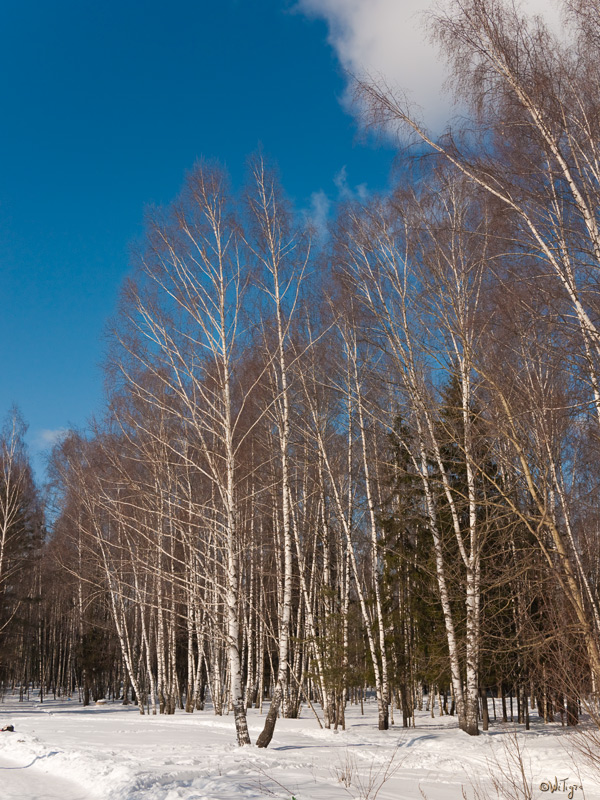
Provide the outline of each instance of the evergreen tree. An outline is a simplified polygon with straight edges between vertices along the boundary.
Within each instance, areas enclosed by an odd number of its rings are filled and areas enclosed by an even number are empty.
[[[38,559],[44,537],[43,511],[36,487],[24,440],[27,427],[18,409],[13,407],[7,416],[0,433],[0,662],[5,676],[8,666],[25,639],[35,633],[37,615],[36,611],[41,590]]]

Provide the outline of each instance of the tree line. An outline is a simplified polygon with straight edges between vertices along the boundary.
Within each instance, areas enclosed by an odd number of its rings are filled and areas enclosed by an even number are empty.
[[[110,332],[105,413],[84,432],[73,431],[54,448],[50,462],[53,523],[47,536],[15,420],[3,431],[0,560],[2,678],[4,687],[37,685],[59,694],[81,691],[84,703],[107,694],[138,704],[141,713],[201,710],[209,697],[215,714],[232,711],[239,745],[250,743],[245,710],[269,704],[258,746],[268,746],[279,714],[294,717],[305,703],[325,726],[343,726],[346,703],[363,701],[365,687],[374,687],[382,730],[396,711],[409,726],[416,707],[456,714],[461,728],[472,736],[489,724],[489,699],[528,726],[531,707],[547,722],[558,715],[575,725],[582,705],[595,714],[600,678],[599,526],[600,322],[598,292],[600,257],[600,8],[597,2],[563,2],[564,38],[502,0],[458,0],[429,21],[449,62],[468,124],[434,139],[401,95],[380,83],[356,79],[357,99],[371,123],[412,138],[387,193],[339,205],[325,244],[317,244],[309,223],[293,211],[275,172],[260,155],[250,160],[244,189],[234,192],[223,168],[202,162],[188,174],[181,196],[168,207],[151,211]],[[16,490],[26,514],[9,510]]]

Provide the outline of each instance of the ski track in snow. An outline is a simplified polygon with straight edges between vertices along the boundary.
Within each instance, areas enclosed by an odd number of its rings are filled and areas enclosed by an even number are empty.
[[[233,716],[215,717],[210,710],[188,714],[179,712],[172,716],[141,716],[136,708],[115,703],[84,708],[73,700],[19,701],[8,696],[0,706],[0,725],[14,724],[15,733],[0,733],[0,788],[3,798],[26,800],[255,800],[262,798],[286,800],[372,799],[378,785],[382,784],[376,800],[456,800],[472,795],[472,784],[479,784],[484,798],[497,796],[490,785],[490,770],[499,763],[506,772],[506,747],[512,739],[513,725],[492,724],[489,732],[472,738],[458,730],[455,717],[431,718],[427,712],[418,712],[416,728],[377,731],[377,705],[367,702],[364,717],[356,706],[348,706],[347,731],[320,730],[311,712],[303,709],[300,720],[279,719],[271,746],[266,751],[253,746],[241,749],[236,746]],[[523,749],[525,767],[532,783],[534,800],[552,796],[554,800],[568,798],[568,786],[584,784],[586,800],[600,800],[600,770],[584,769],[581,756],[574,756],[583,773],[579,776],[573,760],[573,732],[555,723],[545,726],[535,720],[529,733],[518,727],[517,740]],[[248,722],[253,742],[257,739],[265,717],[251,709]],[[566,791],[541,792],[540,783],[564,779]],[[572,798],[583,800],[583,791],[574,789]]]
[[[0,790],[3,798],[10,800],[88,800],[90,796],[86,788],[74,782],[46,773],[38,764],[39,759],[34,759],[28,763],[19,763],[0,756]]]

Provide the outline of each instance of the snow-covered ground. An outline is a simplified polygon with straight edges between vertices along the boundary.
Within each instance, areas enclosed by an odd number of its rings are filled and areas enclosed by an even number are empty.
[[[396,726],[385,732],[377,731],[375,704],[366,704],[364,717],[358,707],[348,707],[347,731],[321,730],[311,711],[303,708],[300,720],[279,719],[270,749],[258,750],[255,746],[239,749],[235,743],[233,716],[216,717],[209,711],[169,716],[141,716],[135,707],[110,704],[83,708],[75,701],[22,702],[8,696],[0,706],[0,726],[14,724],[15,733],[0,732],[0,792],[3,798],[81,800],[234,800],[262,798],[285,800],[334,800],[347,797],[362,800],[456,800],[473,795],[473,786],[479,787],[480,800],[496,797],[489,774],[501,768],[506,783],[516,744],[522,749],[525,771],[532,784],[532,798],[568,798],[600,800],[600,774],[585,764],[575,747],[571,732],[556,723],[545,726],[534,720],[530,731],[514,734],[512,725],[494,724],[488,733],[472,739],[458,730],[454,717],[432,718],[425,712],[418,713],[416,727],[406,730]],[[253,742],[261,729],[263,719],[253,710],[248,719]]]

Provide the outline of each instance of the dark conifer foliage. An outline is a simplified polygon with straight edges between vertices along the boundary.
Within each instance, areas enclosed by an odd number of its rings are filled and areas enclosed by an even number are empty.
[[[30,642],[39,636],[39,628],[41,596],[41,565],[40,560],[45,534],[42,504],[36,488],[24,441],[26,426],[17,408],[12,408],[4,420],[0,434],[0,666],[5,681],[13,676],[14,662],[23,659]]]

